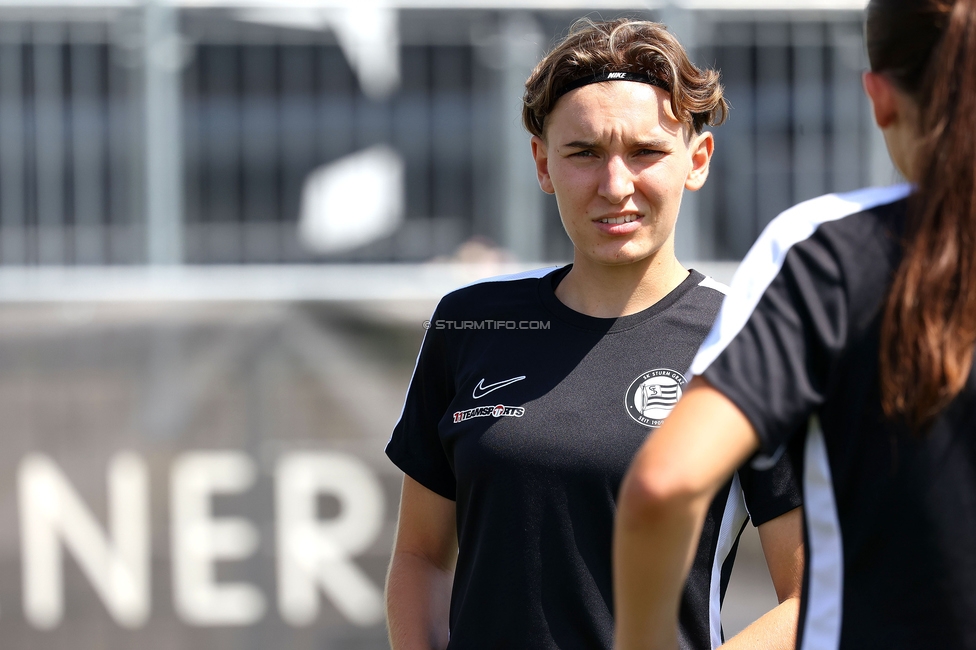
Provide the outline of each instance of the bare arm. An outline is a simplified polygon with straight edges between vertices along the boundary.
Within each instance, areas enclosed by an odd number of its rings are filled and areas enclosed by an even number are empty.
[[[701,379],[696,379],[659,430],[650,436],[638,454],[622,485],[614,541],[614,579],[616,646],[619,650],[633,650],[650,648],[673,650],[678,647],[677,636],[678,609],[683,585],[691,565],[707,509],[716,492],[739,466],[758,448],[759,441],[750,423],[733,403]]]
[[[387,620],[392,650],[439,650],[447,647],[450,600],[457,553],[457,540],[454,502],[435,493],[406,475],[403,484],[397,533],[387,581]]]
[[[780,603],[721,647],[727,650],[787,650],[795,647],[798,614],[804,562],[802,527],[802,508],[797,508],[758,527],[759,533],[767,565]]]

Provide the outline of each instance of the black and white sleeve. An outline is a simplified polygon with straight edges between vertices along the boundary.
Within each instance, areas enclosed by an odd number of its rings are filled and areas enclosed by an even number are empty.
[[[801,455],[796,443],[803,443],[799,438],[794,438],[788,446],[792,449],[783,449],[769,468],[757,469],[749,462],[737,471],[749,515],[753,525],[758,527],[803,505],[800,477],[801,473],[795,462]]]
[[[700,375],[732,401],[750,421],[761,440],[761,453],[773,458],[793,433],[804,430],[810,415],[822,404],[830,384],[830,377],[847,339],[849,306],[843,271],[834,250],[833,241],[818,231],[817,225],[787,212],[772,223],[750,251],[737,272],[717,320],[692,365],[691,373]]]

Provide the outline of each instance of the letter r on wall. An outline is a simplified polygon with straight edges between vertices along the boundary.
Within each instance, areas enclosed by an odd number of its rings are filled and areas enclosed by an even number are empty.
[[[289,453],[279,459],[276,469],[276,518],[279,610],[283,619],[293,625],[304,626],[313,623],[319,612],[319,588],[327,595],[341,614],[357,626],[368,626],[379,623],[383,617],[382,592],[352,559],[376,541],[381,529],[384,515],[384,496],[378,480],[370,469],[356,457],[338,452]],[[336,497],[340,505],[339,516],[324,520],[318,517],[318,497],[325,494]]]

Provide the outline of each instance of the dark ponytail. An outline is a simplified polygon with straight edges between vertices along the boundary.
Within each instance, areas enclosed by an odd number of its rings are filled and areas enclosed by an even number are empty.
[[[917,191],[910,196],[904,256],[897,270],[885,308],[881,337],[880,362],[882,401],[886,416],[903,419],[920,431],[962,390],[970,373],[976,341],[976,0],[871,0],[867,12],[867,41],[872,70],[886,74],[898,87],[914,98],[920,110],[920,148],[913,168],[918,170]]]

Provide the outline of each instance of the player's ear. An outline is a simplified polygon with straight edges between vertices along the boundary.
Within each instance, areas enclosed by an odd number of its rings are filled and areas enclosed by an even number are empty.
[[[695,191],[701,188],[707,179],[710,161],[714,150],[714,137],[709,131],[692,136],[689,145],[691,160],[691,169],[685,183],[685,188],[691,191]]]
[[[898,106],[895,94],[896,90],[890,79],[881,73],[869,71],[863,74],[862,79],[864,90],[871,102],[875,121],[882,130],[894,123],[898,116]]]
[[[541,189],[548,194],[554,194],[554,187],[549,176],[548,163],[548,155],[547,146],[544,140],[538,136],[533,136],[530,141],[532,153],[536,167],[538,181]]]

